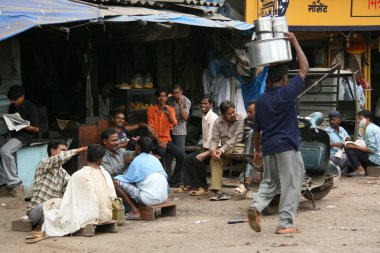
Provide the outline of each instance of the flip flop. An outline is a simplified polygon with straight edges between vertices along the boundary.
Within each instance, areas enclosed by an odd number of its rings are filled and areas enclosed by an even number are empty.
[[[287,234],[296,233],[300,233],[300,230],[298,228],[294,227],[290,227],[286,228],[277,228],[275,231],[276,234]]]
[[[355,171],[353,172],[352,172],[346,175],[348,177],[362,177],[366,176],[366,173],[360,173],[356,171]]]
[[[261,217],[259,212],[253,207],[252,207],[248,209],[248,219],[249,225],[253,230],[257,232],[261,232],[261,227],[260,223]]]
[[[204,189],[205,188],[200,188],[197,190],[193,190],[190,192],[190,196],[198,196],[205,195],[209,194],[209,191]]]
[[[247,191],[246,186],[245,188],[244,184],[241,184],[232,191],[236,194],[245,194]]]
[[[219,192],[215,193],[211,198],[210,196],[210,201],[219,201],[220,197],[222,194],[221,192]]]
[[[29,244],[38,242],[39,241],[49,238],[44,234],[46,233],[42,232],[32,231],[33,232],[37,232],[29,235],[31,236],[29,237],[33,237],[31,238],[29,238],[24,241]]]
[[[126,215],[125,213],[125,220],[142,220],[142,217],[140,216],[133,216],[127,213]]]
[[[175,194],[176,193],[185,193],[189,191],[188,187],[182,186],[180,186],[174,189]]]
[[[231,199],[231,195],[226,193],[222,193],[219,198],[220,201],[227,200]]]

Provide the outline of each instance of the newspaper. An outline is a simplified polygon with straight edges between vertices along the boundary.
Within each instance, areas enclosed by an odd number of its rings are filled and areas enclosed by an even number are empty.
[[[19,113],[16,113],[12,114],[3,114],[2,116],[7,126],[10,131],[18,131],[30,125],[30,121],[26,120],[25,120],[21,117]]]
[[[364,147],[366,147],[365,141],[363,140],[357,140],[354,142],[350,141],[346,141],[345,143],[345,147],[348,144],[353,144],[357,146]],[[342,158],[342,155],[345,151],[344,147],[340,149],[339,149],[335,155],[335,157]]]

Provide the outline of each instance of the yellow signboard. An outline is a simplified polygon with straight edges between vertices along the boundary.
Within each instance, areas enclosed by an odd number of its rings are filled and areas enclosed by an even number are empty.
[[[286,12],[287,21],[290,28],[300,28],[305,31],[310,30],[316,31],[341,30],[345,28],[352,30],[380,30],[380,0],[287,0]],[[264,13],[269,13],[266,5],[263,6],[261,0],[246,0],[246,22],[252,22]],[[271,11],[271,15],[278,13],[280,12],[276,9]],[[275,9],[277,6],[275,3],[274,5]],[[269,7],[273,8],[273,4]]]
[[[380,0],[351,0],[351,6],[352,4],[351,12],[351,16],[354,17],[380,17]]]

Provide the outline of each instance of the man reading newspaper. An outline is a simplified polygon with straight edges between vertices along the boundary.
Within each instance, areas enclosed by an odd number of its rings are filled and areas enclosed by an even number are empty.
[[[10,130],[10,137],[6,139],[5,143],[0,149],[0,155],[1,159],[0,166],[0,187],[5,187],[10,192],[14,192],[17,186],[22,183],[19,177],[14,154],[24,145],[29,145],[32,141],[39,129],[38,111],[36,106],[30,101],[25,98],[25,90],[20,86],[13,85],[8,91],[7,96],[11,101],[11,105],[9,106],[8,113],[14,115],[5,115],[5,119],[9,130]],[[15,114],[18,113],[19,117]]]

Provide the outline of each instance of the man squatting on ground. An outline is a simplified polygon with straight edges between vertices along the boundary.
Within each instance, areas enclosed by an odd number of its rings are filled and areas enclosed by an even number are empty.
[[[128,169],[123,175],[116,176],[113,181],[117,193],[128,206],[131,211],[126,214],[126,219],[141,219],[140,213],[136,205],[154,205],[163,203],[167,200],[169,188],[168,189],[167,175],[160,161],[150,153],[153,145],[151,139],[147,137],[140,137],[137,142],[135,153],[137,155],[133,160]]]
[[[262,181],[259,187],[258,191],[253,200],[252,206],[248,210],[249,226],[257,232],[261,232],[260,217],[260,213],[271,201],[276,195],[281,193],[279,208],[280,216],[279,223],[274,233],[280,234],[300,232],[293,224],[299,202],[299,198],[304,177],[304,164],[299,150],[300,140],[300,134],[298,126],[295,102],[296,98],[302,91],[304,87],[304,80],[308,74],[309,68],[308,62],[296,38],[293,33],[287,33],[290,42],[294,47],[299,66],[299,73],[287,85],[288,77],[288,66],[285,64],[280,64],[270,67],[268,73],[268,84],[264,93],[259,96],[256,105],[256,115],[254,129],[254,162],[255,166],[259,167],[263,161],[264,172]],[[261,151],[261,137],[263,146]]]
[[[32,220],[34,225],[37,225],[41,223],[43,215],[42,203],[53,198],[62,198],[70,177],[66,170],[62,168],[62,165],[72,158],[76,154],[87,151],[87,147],[83,147],[67,151],[67,144],[62,140],[51,140],[48,145],[47,150],[49,157],[41,160],[36,169],[32,191],[32,198],[27,210],[27,216]]]

